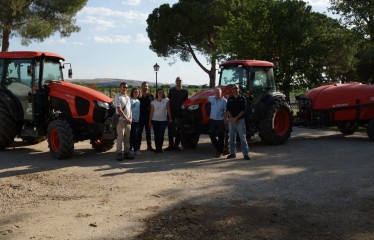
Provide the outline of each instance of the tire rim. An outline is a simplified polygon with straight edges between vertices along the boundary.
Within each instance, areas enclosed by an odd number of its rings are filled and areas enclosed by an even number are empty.
[[[274,120],[274,131],[277,135],[282,136],[287,133],[288,130],[290,125],[288,110],[287,112],[286,109],[278,109],[275,115]]]
[[[52,129],[50,133],[50,144],[52,151],[57,152],[59,147],[59,135],[57,130],[56,129]]]

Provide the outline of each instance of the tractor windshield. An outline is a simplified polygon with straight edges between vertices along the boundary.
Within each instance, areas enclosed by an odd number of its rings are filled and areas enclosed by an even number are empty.
[[[60,62],[49,60],[45,60],[43,69],[42,84],[42,85],[47,84],[52,81],[56,81],[63,80],[63,76]],[[36,69],[36,76],[39,76],[40,66],[38,62]]]
[[[247,89],[256,90],[275,89],[273,69],[268,67],[228,67],[226,68],[221,68],[220,81],[220,86],[226,86],[234,84],[239,84],[242,88]]]

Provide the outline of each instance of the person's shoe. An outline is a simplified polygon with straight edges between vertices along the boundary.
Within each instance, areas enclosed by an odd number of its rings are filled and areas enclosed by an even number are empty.
[[[133,155],[135,155],[135,151],[134,150],[130,150],[129,153]]]
[[[173,147],[171,146],[169,146],[163,150],[168,151],[172,151],[173,149]]]
[[[160,149],[156,152],[159,153],[163,153],[165,152],[161,149]]]
[[[225,150],[224,150],[222,154],[225,155],[231,154],[229,153],[231,152],[227,149]]]
[[[122,153],[117,153],[116,156],[116,160],[118,161],[122,161],[123,159]]]
[[[182,150],[179,146],[175,146],[174,145],[173,150],[177,151],[181,151]]]
[[[250,159],[249,155],[245,155],[244,158],[244,160],[250,160]]]
[[[147,149],[147,151],[155,151],[154,147],[153,149],[152,146],[148,146]]]
[[[141,155],[142,154],[138,149],[135,153],[135,155]]]
[[[223,156],[223,153],[216,153],[216,157],[219,158]]]
[[[124,159],[128,159],[129,160],[134,159],[134,155],[130,154],[130,152],[124,153],[123,159],[124,157]]]
[[[234,153],[232,153],[228,155],[227,158],[228,159],[236,158],[236,154]]]

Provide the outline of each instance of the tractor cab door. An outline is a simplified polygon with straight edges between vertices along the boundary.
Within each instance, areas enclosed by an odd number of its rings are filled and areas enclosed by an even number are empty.
[[[258,102],[270,91],[274,91],[275,89],[273,73],[272,68],[264,67],[253,67],[250,76],[250,87],[251,93],[253,97],[253,105],[257,105]]]
[[[25,120],[33,120],[33,103],[32,105],[33,97],[32,92],[33,86],[32,75],[30,71],[32,64],[32,60],[15,59],[11,59],[6,62],[6,70],[4,80],[4,85],[20,100],[23,110]]]

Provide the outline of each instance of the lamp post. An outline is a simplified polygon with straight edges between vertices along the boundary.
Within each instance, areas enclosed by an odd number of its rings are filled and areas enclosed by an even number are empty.
[[[157,84],[157,73],[159,70],[160,66],[156,63],[153,67],[154,70],[156,74],[156,94],[157,92],[158,87]]]

